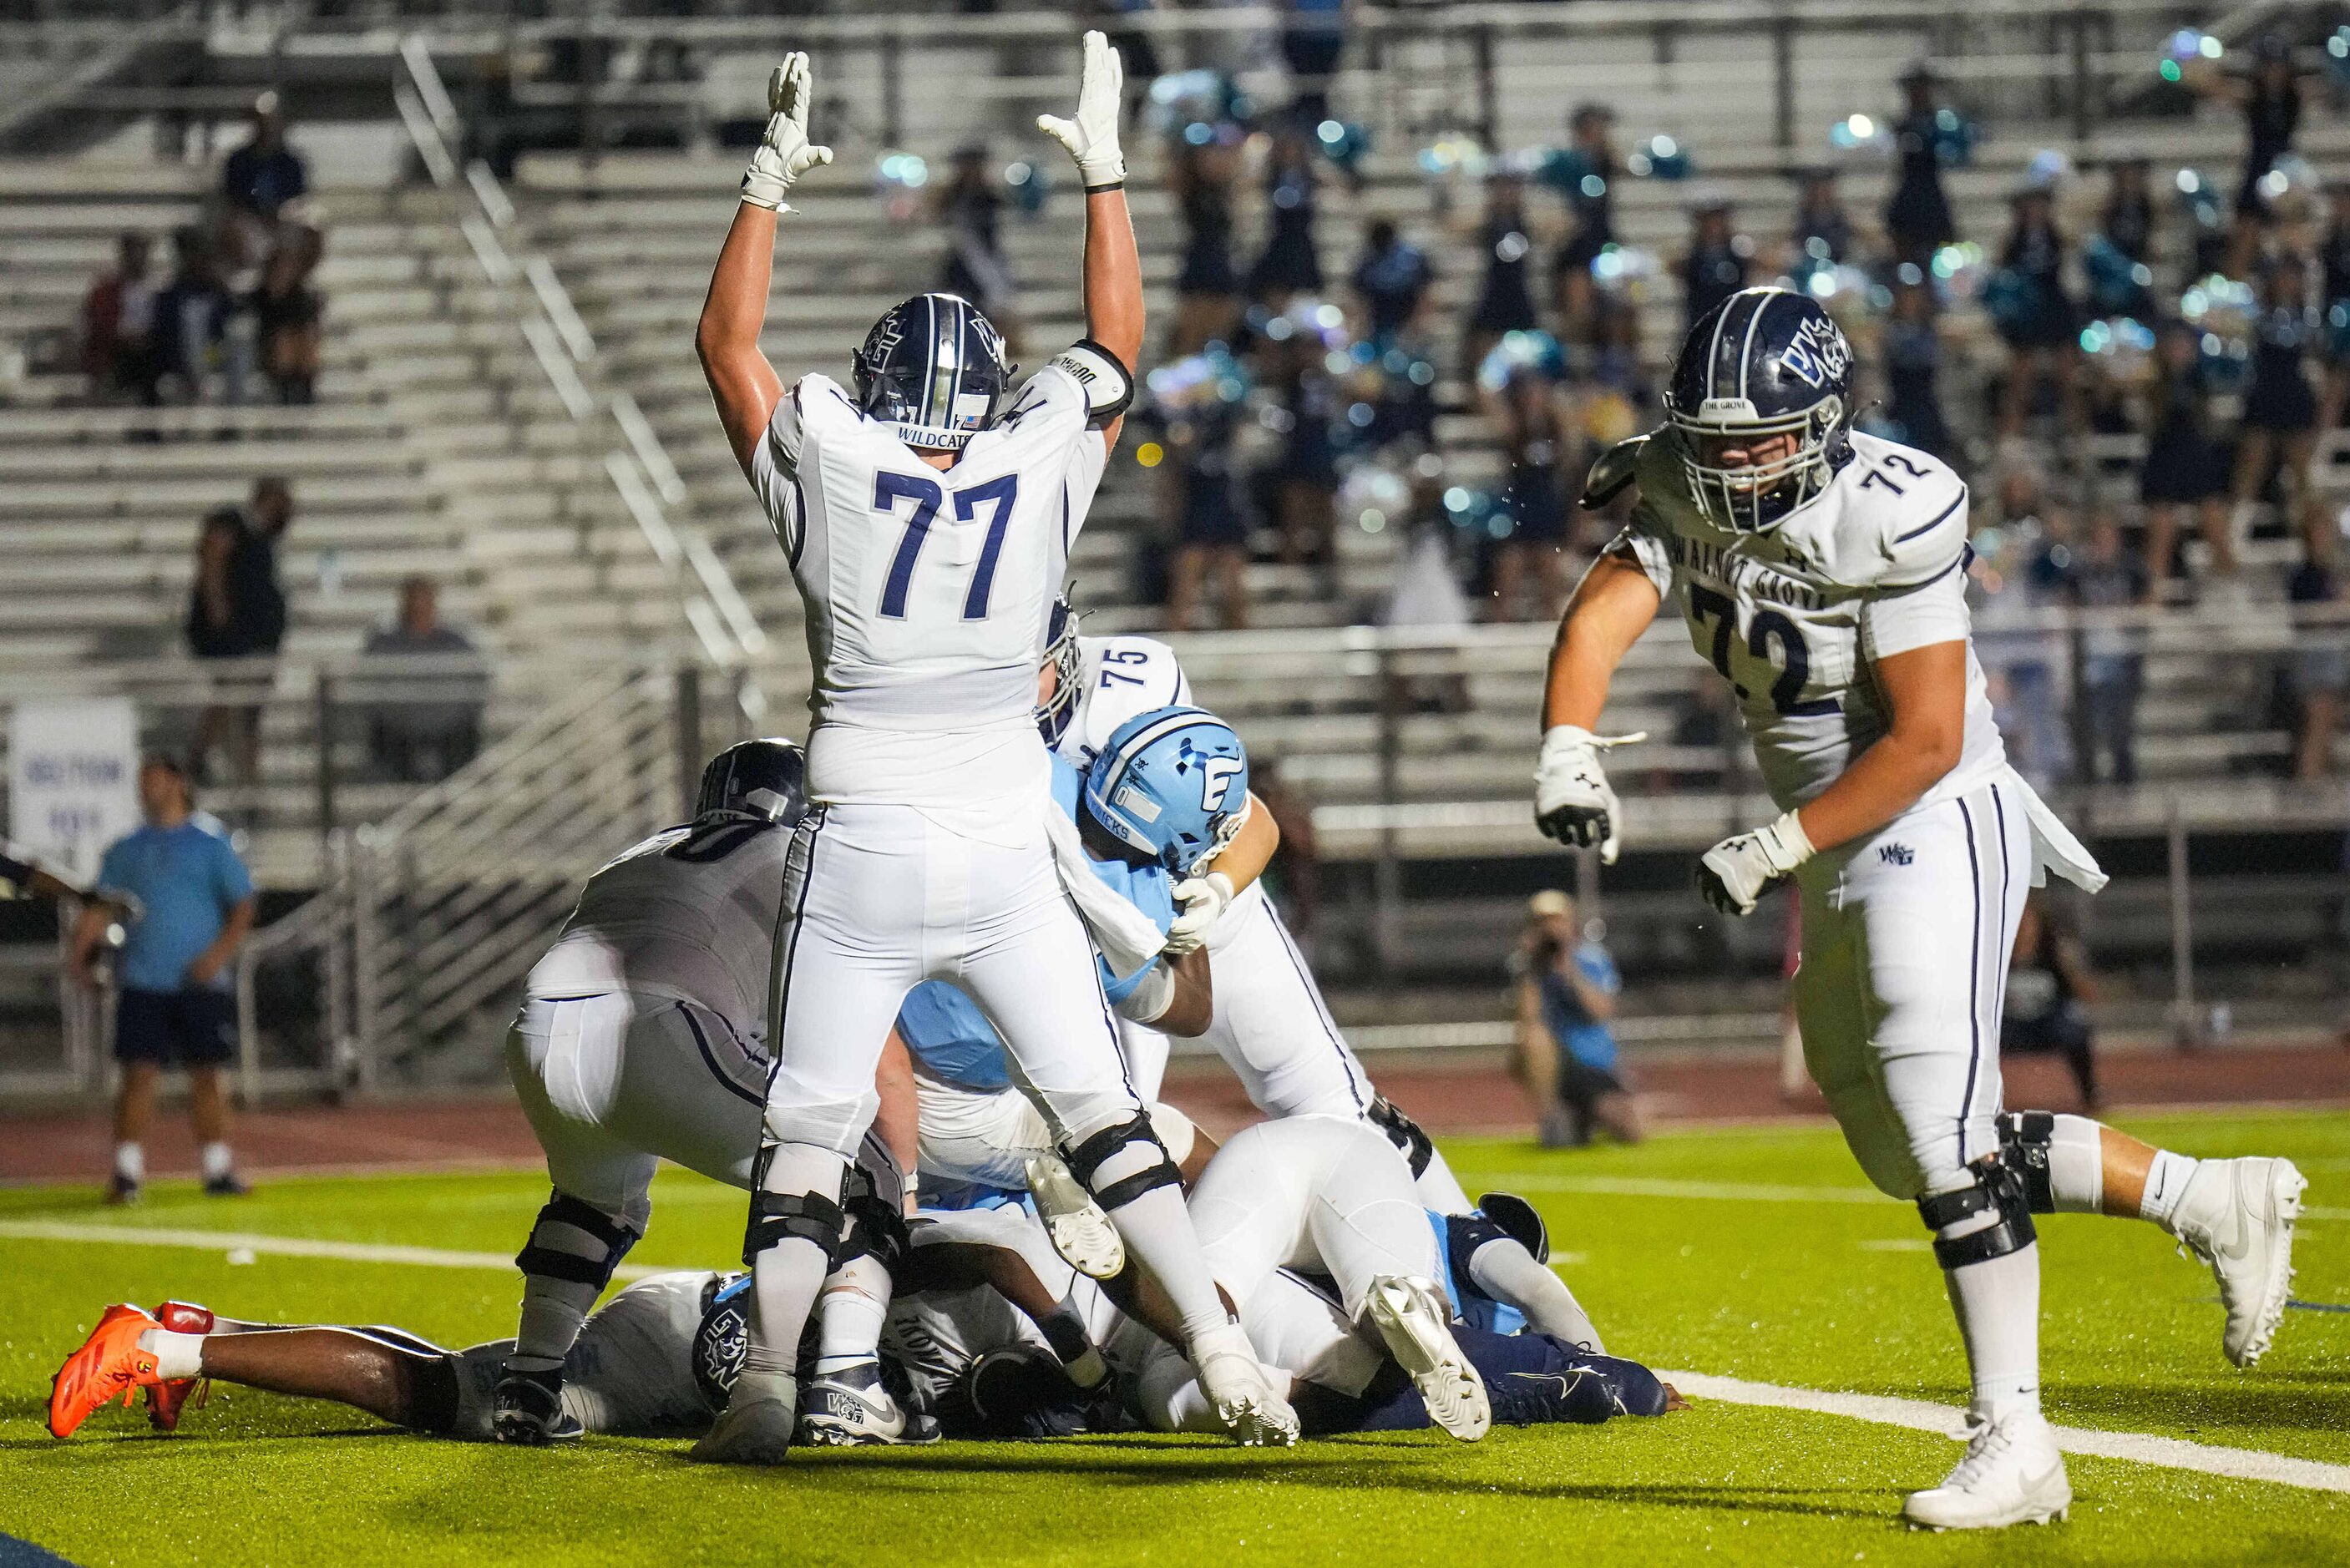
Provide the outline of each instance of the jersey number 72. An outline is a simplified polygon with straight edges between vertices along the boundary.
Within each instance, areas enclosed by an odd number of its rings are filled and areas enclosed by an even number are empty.
[[[879,607],[884,618],[904,619],[911,579],[932,524],[948,494],[938,483],[924,476],[885,471],[877,474],[873,509],[895,516],[900,501],[913,503],[907,524],[892,559]],[[992,504],[986,535],[964,597],[962,619],[985,619],[1004,533],[1013,513],[1016,495],[1017,475],[1005,474],[952,493],[956,521],[972,523],[981,505]]]

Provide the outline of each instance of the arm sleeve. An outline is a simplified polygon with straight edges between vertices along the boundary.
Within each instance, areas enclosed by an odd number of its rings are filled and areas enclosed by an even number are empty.
[[[1859,619],[1863,654],[1872,661],[1931,645],[1967,639],[1970,631],[1970,614],[1965,597],[1965,576],[1955,558],[1950,570],[1920,586],[1873,595],[1865,604]]]
[[[1604,553],[1624,558],[1638,566],[1651,582],[1661,597],[1669,598],[1673,586],[1671,561],[1664,540],[1644,507],[1636,507],[1629,520],[1608,545]]]

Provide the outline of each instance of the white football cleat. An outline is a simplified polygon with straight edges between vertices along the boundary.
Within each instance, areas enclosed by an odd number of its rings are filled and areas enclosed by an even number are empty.
[[[1028,1156],[1024,1163],[1030,1191],[1056,1252],[1072,1268],[1091,1278],[1101,1280],[1115,1277],[1126,1265],[1123,1241],[1111,1220],[1058,1156],[1048,1152]]]
[[[2183,1245],[2211,1267],[2226,1313],[2222,1353],[2238,1368],[2251,1367],[2270,1348],[2290,1296],[2293,1230],[2307,1181],[2288,1159],[2241,1158],[2200,1160],[2172,1214],[2173,1231]]]
[[[725,1408],[711,1429],[690,1449],[690,1458],[700,1462],[772,1466],[784,1463],[795,1429],[796,1381],[789,1375],[744,1372],[738,1376]]]
[[[1367,1313],[1392,1356],[1414,1382],[1434,1422],[1457,1439],[1474,1442],[1487,1434],[1491,1426],[1491,1403],[1481,1376],[1461,1350],[1451,1330],[1450,1315],[1434,1284],[1423,1279],[1389,1275],[1374,1279],[1367,1294]]]
[[[1190,1353],[1201,1387],[1222,1425],[1241,1446],[1291,1446],[1301,1432],[1297,1416],[1274,1385],[1238,1324],[1231,1324],[1194,1337]]]
[[[812,1445],[842,1447],[928,1443],[941,1436],[935,1420],[906,1411],[881,1383],[878,1364],[869,1364],[811,1379],[799,1417],[799,1439]]]
[[[2064,1518],[2073,1498],[2063,1459],[2049,1425],[2038,1412],[2017,1412],[1994,1421],[1970,1411],[1966,1417],[1969,1439],[1965,1456],[1939,1487],[1908,1494],[1901,1515],[1912,1527],[1937,1530],[2002,1528],[2021,1523],[2049,1523]]]

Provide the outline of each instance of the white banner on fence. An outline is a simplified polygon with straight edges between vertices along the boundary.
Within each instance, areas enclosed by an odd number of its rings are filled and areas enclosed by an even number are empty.
[[[85,878],[94,876],[106,846],[138,826],[141,817],[137,794],[138,730],[135,704],[124,697],[26,701],[15,706],[10,734],[9,773],[12,837],[26,848],[66,864]]]

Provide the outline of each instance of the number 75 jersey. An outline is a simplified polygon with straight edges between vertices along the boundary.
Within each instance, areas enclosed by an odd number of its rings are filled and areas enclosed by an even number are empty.
[[[1068,549],[1088,510],[1107,461],[1105,440],[1091,424],[1085,385],[1057,360],[1035,374],[998,421],[971,437],[952,468],[934,470],[824,375],[807,374],[786,391],[753,457],[753,480],[806,600],[814,725],[928,733],[1024,729],[1038,784],[1045,766],[1032,719],[1047,608],[1065,575]]]
[[[1766,787],[1783,810],[1818,795],[1889,727],[1887,707],[1873,667],[1881,658],[1970,636],[1964,569],[1970,558],[1967,488],[1947,466],[1928,453],[1860,432],[1851,435],[1852,456],[1821,493],[1767,532],[1740,533],[1715,526],[1690,498],[1679,436],[1669,427],[1644,438],[1632,462],[1640,496],[1627,524],[1607,549],[1639,565],[1669,605],[1681,609],[1696,649],[1731,685]],[[1981,670],[1969,643],[1961,760],[1918,804],[1965,794],[2004,768],[2005,760]]]

